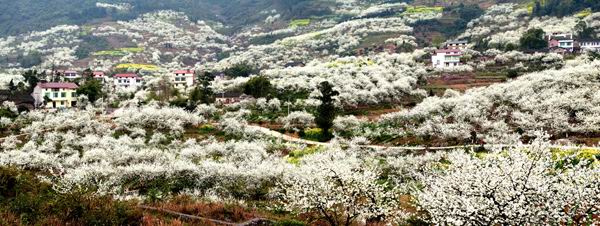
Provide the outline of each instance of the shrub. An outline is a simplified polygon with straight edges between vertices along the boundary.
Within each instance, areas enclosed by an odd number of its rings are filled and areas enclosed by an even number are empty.
[[[318,141],[322,140],[323,132],[321,128],[311,128],[313,129],[308,129],[304,130],[304,133],[302,137],[304,139],[316,141]]]
[[[519,75],[518,71],[514,69],[511,69],[507,71],[507,77],[510,78],[515,78],[519,76]]]

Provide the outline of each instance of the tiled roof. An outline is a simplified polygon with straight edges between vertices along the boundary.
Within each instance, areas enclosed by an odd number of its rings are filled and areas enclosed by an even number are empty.
[[[129,78],[138,77],[138,75],[134,73],[124,73],[122,74],[118,74],[114,75],[114,77],[123,78]]]
[[[176,69],[175,74],[192,74],[195,73],[191,70],[177,70]]]
[[[40,88],[51,89],[76,89],[79,87],[74,83],[63,83],[54,82],[50,83],[39,83],[38,86],[42,87]]]
[[[456,53],[460,54],[463,53],[459,50],[453,49],[441,49],[434,51],[437,53]]]

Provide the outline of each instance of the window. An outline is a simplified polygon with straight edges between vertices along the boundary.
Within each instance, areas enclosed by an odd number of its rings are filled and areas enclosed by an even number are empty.
[[[53,95],[54,98],[58,98],[59,95],[58,92],[54,92]]]
[[[66,98],[66,92],[62,92],[61,95],[62,98]]]

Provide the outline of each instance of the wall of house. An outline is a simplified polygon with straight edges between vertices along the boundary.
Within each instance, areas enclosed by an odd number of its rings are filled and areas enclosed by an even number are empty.
[[[77,99],[76,90],[72,89],[51,89],[36,87],[34,90],[33,98],[34,96],[36,106],[47,108],[70,108],[76,106]],[[43,105],[44,101],[44,96],[46,96],[52,100]]]

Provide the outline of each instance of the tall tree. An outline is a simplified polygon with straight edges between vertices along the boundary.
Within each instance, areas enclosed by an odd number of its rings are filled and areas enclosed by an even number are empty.
[[[9,87],[9,91],[14,92],[16,89],[16,87],[13,80],[11,79],[8,86]]]
[[[45,74],[37,74],[39,73],[35,70],[28,70],[21,76],[23,76],[25,81],[28,85],[27,89],[25,90],[27,93],[31,93],[37,84],[40,80],[39,77],[41,77]]]
[[[548,42],[545,40],[544,35],[545,37],[545,32],[541,29],[529,29],[520,39],[520,45],[521,49],[526,50],[541,50],[548,47]]]
[[[225,70],[224,73],[225,75],[233,77],[248,77],[252,74],[256,73],[255,69],[251,66],[247,64],[237,64]]]
[[[332,135],[329,130],[333,127],[333,121],[337,113],[336,110],[333,99],[336,96],[340,93],[334,90],[333,91],[333,87],[329,82],[325,81],[319,84],[318,88],[321,93],[320,99],[321,103],[317,110],[317,114],[315,120],[318,127],[322,129],[322,141],[327,141],[331,139]]]
[[[194,88],[190,94],[190,101],[195,105],[199,103],[208,104],[212,103],[215,101],[214,92],[212,88],[211,87],[212,81],[213,81],[215,77],[212,73],[208,72],[204,72],[202,75],[198,76],[198,80],[199,84],[198,86]]]
[[[93,103],[99,99],[104,95],[102,91],[102,85],[100,81],[94,80],[92,79],[87,81],[77,89],[77,94],[80,95],[86,95],[91,103]]]
[[[244,93],[248,95],[250,95],[256,98],[258,98],[267,97],[272,91],[272,86],[269,80],[264,76],[258,76],[251,78],[244,86]]]
[[[581,21],[576,25],[575,30],[577,33],[577,37],[580,39],[590,39],[594,38],[594,29],[589,27],[585,21]]]

